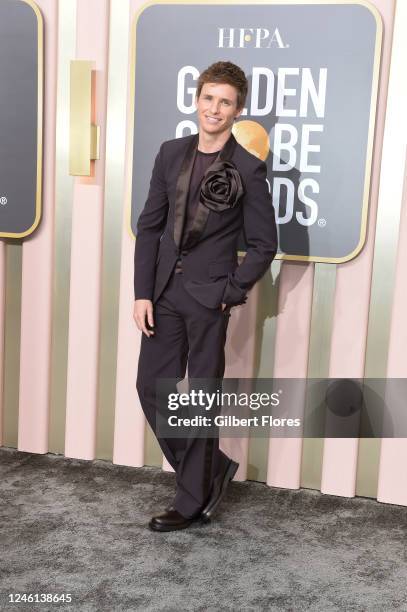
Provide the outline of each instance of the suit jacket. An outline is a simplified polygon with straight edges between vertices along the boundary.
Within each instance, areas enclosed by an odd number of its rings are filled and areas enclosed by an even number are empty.
[[[134,299],[149,299],[156,303],[175,266],[178,256],[182,259],[184,287],[197,301],[209,308],[219,308],[222,302],[232,306],[244,303],[247,298],[247,293],[268,269],[277,251],[277,235],[274,210],[266,179],[267,173],[266,164],[250,153],[238,143],[232,133],[215,160],[228,160],[233,162],[241,177],[245,192],[236,205],[221,212],[210,210],[203,204],[199,202],[193,222],[181,245],[186,209],[189,184],[198,143],[198,133],[163,142],[155,159],[147,200],[137,222],[137,233],[134,256]],[[237,251],[238,238],[243,229],[247,249],[242,263],[238,266]]]

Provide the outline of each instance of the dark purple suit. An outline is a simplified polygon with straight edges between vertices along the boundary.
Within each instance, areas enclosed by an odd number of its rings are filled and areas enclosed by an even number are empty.
[[[134,262],[134,299],[151,299],[154,304],[155,335],[148,338],[143,333],[138,368],[137,387],[143,409],[150,425],[156,433],[156,380],[162,378],[184,379],[188,364],[188,377],[222,379],[225,367],[224,348],[230,311],[221,309],[222,301],[231,307],[245,302],[249,291],[268,269],[277,251],[277,235],[274,212],[266,180],[267,171],[265,163],[246,151],[231,134],[217,158],[232,162],[239,173],[244,187],[244,194],[234,207],[218,212],[199,202],[193,219],[183,236],[189,185],[198,143],[198,134],[163,142],[155,160],[147,202],[138,220]],[[208,497],[215,478],[221,475],[228,459],[220,450],[217,438],[158,438],[163,452],[177,474],[177,493],[173,505],[183,516],[190,517],[202,507]],[[238,266],[237,253],[238,238],[243,229],[247,250],[243,262]],[[181,263],[182,274],[174,273],[177,260]]]

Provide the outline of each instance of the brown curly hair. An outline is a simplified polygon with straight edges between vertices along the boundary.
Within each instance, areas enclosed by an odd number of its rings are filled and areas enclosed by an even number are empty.
[[[236,88],[237,90],[237,109],[240,109],[244,106],[248,89],[248,83],[244,72],[239,66],[227,61],[219,61],[212,64],[200,74],[198,81],[196,96],[199,98],[202,88],[205,83],[226,83]]]

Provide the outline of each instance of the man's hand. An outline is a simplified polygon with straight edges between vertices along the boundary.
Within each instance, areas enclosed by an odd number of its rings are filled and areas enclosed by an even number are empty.
[[[137,299],[134,303],[133,317],[139,330],[143,332],[147,337],[154,335],[154,331],[147,328],[146,319],[147,318],[148,325],[152,327],[154,326],[153,311],[153,304],[151,300],[145,299]]]

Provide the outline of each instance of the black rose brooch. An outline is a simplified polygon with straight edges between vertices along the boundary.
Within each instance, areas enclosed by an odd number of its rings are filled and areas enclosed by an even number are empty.
[[[241,177],[235,166],[232,162],[224,160],[218,160],[213,163],[203,179],[200,192],[200,202],[208,208],[216,212],[222,212],[226,210],[234,208],[244,193],[244,189]]]

